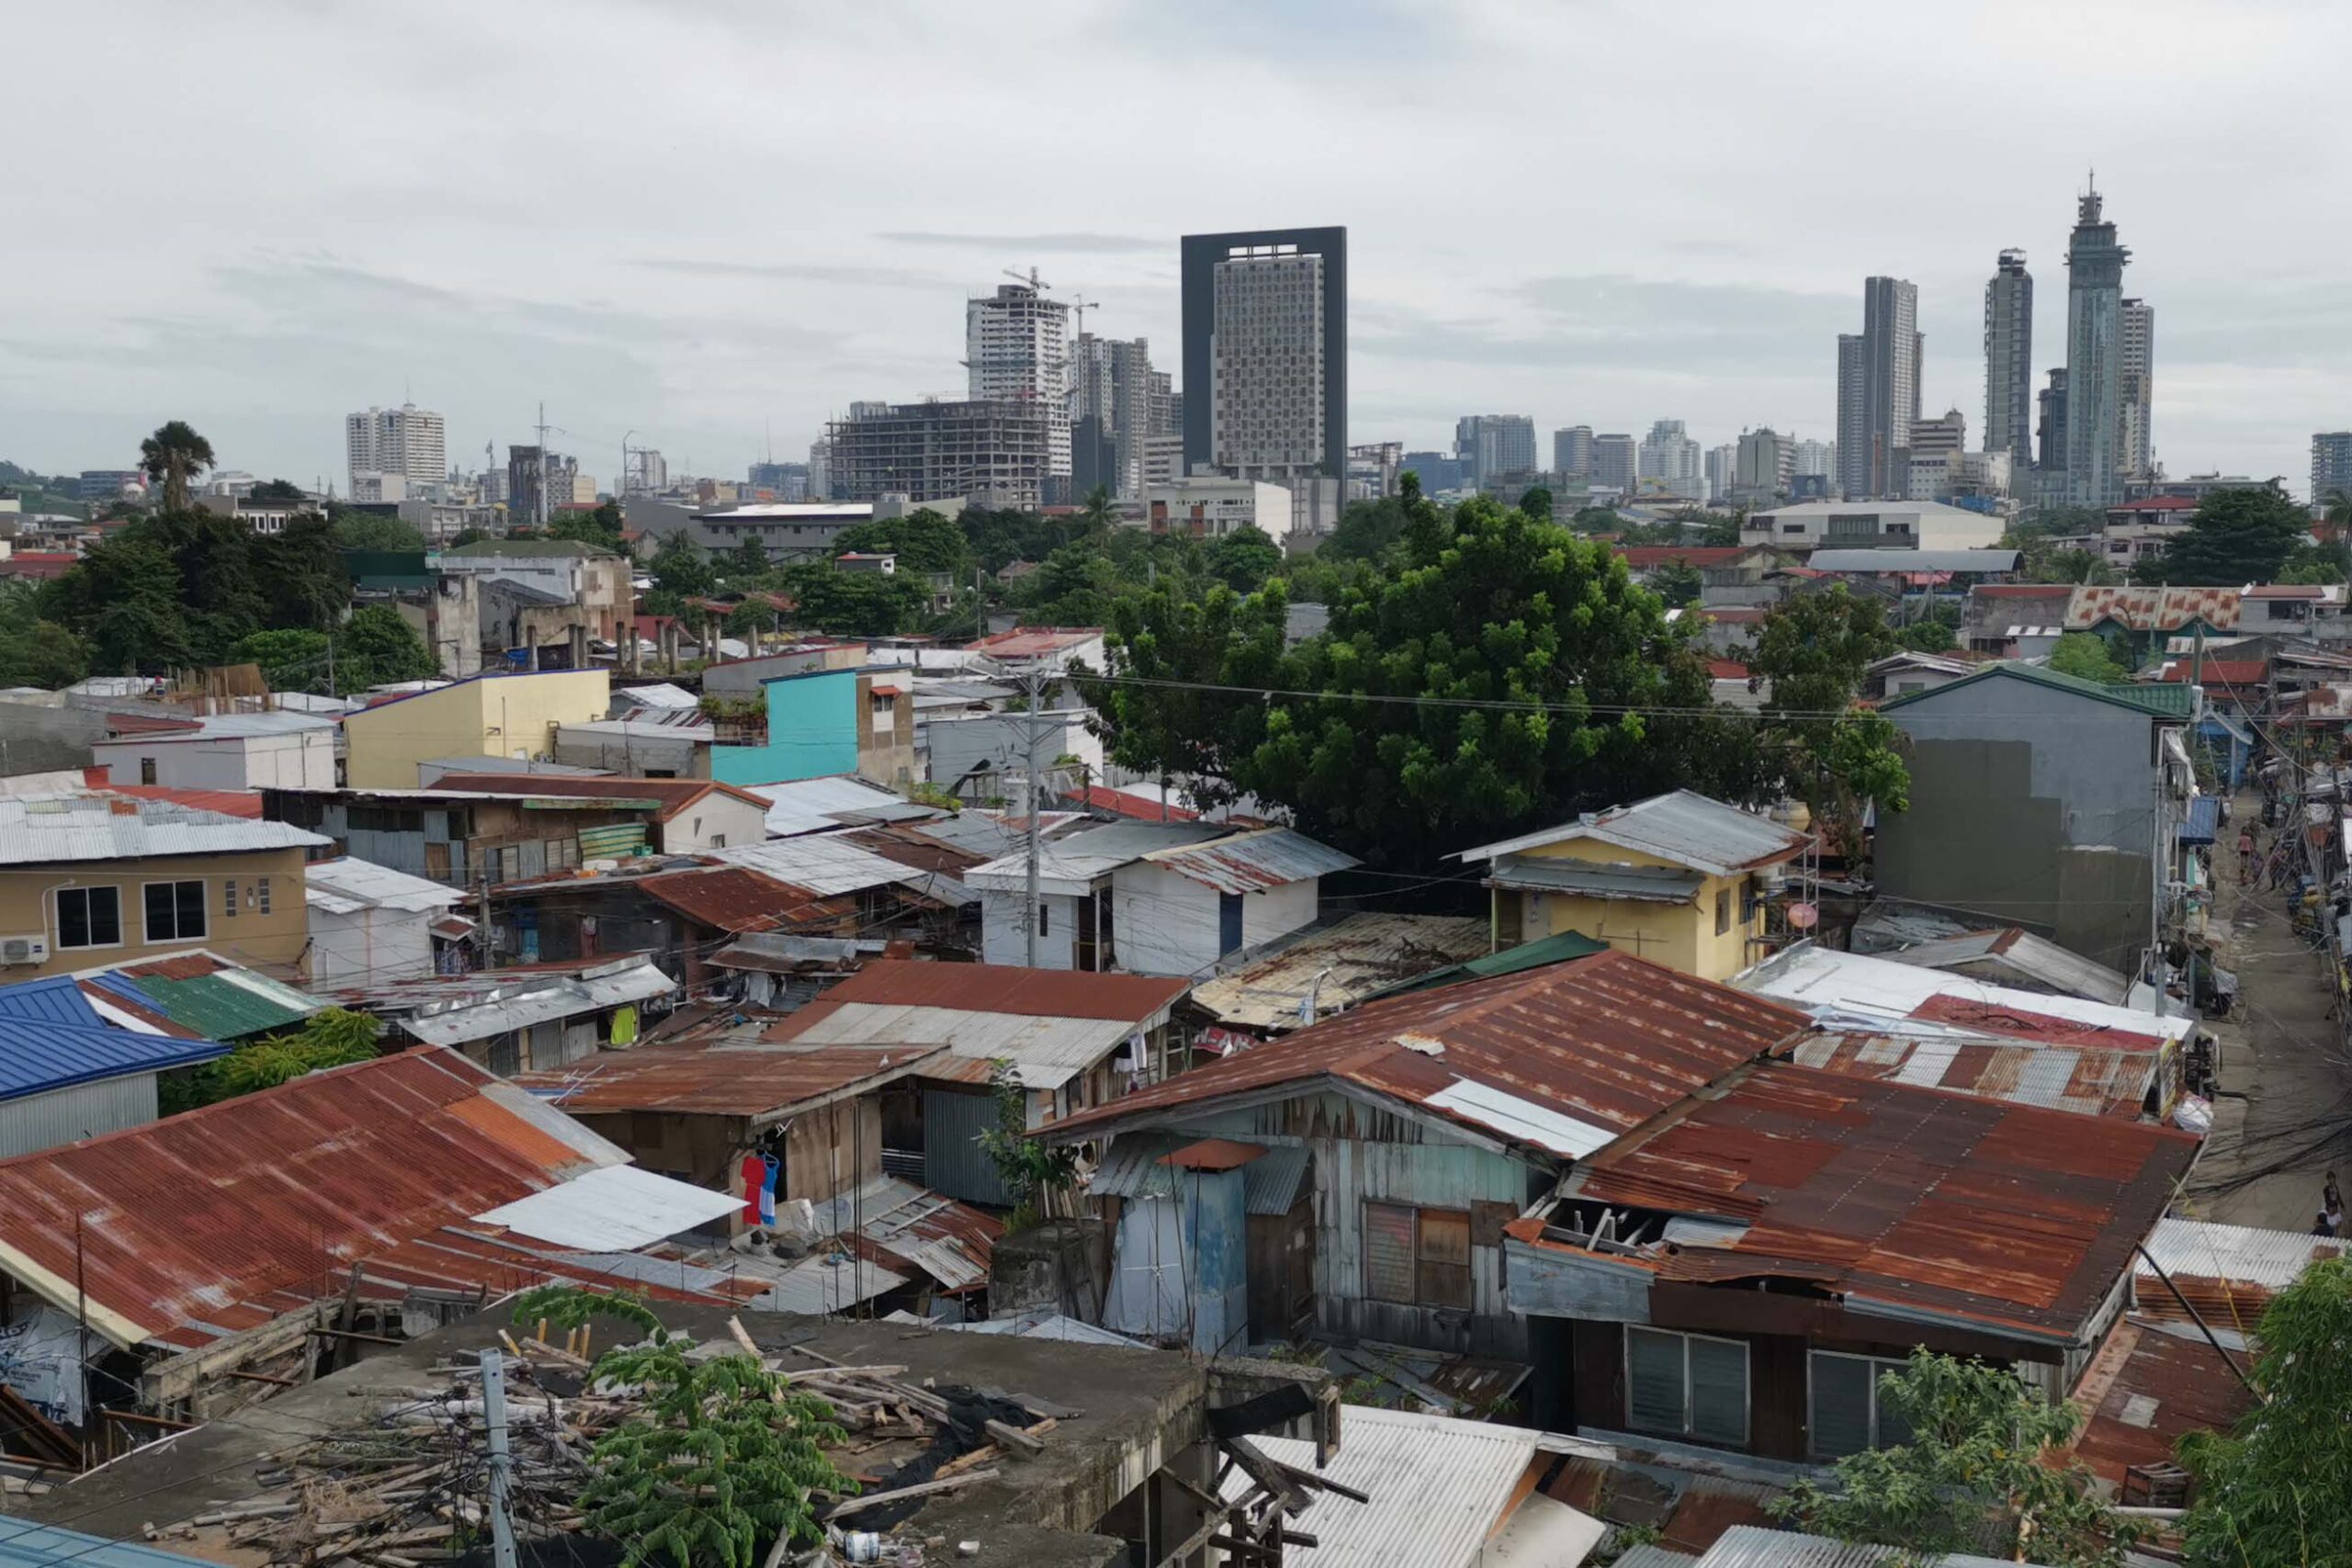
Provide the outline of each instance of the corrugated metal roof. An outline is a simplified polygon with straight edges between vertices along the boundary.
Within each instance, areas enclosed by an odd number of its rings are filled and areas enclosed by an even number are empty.
[[[789,973],[809,964],[844,965],[861,957],[879,954],[888,946],[885,940],[824,937],[770,932],[749,932],[711,954],[708,961],[714,967]]]
[[[2224,1325],[2248,1329],[2272,1297],[2298,1280],[2313,1261],[2345,1254],[2348,1242],[2299,1232],[2211,1223],[2168,1216],[2160,1221],[2146,1244],[2147,1252],[2200,1311],[2215,1312]],[[2143,1258],[2135,1261],[2135,1301],[2144,1313],[2168,1318],[2186,1318],[2176,1299]]]
[[[1749,1228],[1727,1247],[1685,1245],[1650,1259],[1663,1279],[1704,1283],[1776,1279],[1799,1282],[1846,1297],[1859,1312],[1926,1313],[2046,1338],[2074,1338],[2129,1263],[2134,1244],[2153,1228],[2199,1147],[2197,1136],[2143,1122],[2083,1116],[1770,1062],[1748,1070],[1720,1094],[1595,1156],[1569,1179],[1567,1190],[1583,1200],[1744,1222]]]
[[[124,1346],[162,1335],[187,1346],[253,1327],[339,1290],[352,1263],[362,1263],[368,1300],[399,1300],[412,1283],[476,1280],[507,1290],[562,1272],[521,1244],[465,1235],[476,1214],[625,1157],[618,1149],[450,1052],[421,1049],[321,1073],[150,1124],[0,1163],[0,1266],[68,1313],[75,1310],[76,1228],[93,1325]]]
[[[83,975],[85,996],[102,1010],[110,1003],[126,1004],[153,1017],[169,1029],[209,1040],[231,1041],[292,1026],[332,1005],[328,1000],[198,951],[163,959],[136,962]]]
[[[1229,1096],[1328,1080],[1439,1111],[1455,1122],[1508,1141],[1527,1135],[1539,1117],[1559,1117],[1623,1133],[1794,1035],[1805,1025],[1802,1013],[1613,950],[1518,975],[1419,991],[1369,1003],[1270,1045],[1240,1053],[1049,1125],[1046,1135],[1090,1134],[1102,1124],[1132,1117],[1181,1118]],[[1509,1100],[1483,1111],[1458,1095],[1442,1106],[1436,1099],[1465,1079]]]
[[[1120,821],[1087,829],[1060,837],[1040,850],[1039,867],[1040,881],[1061,892],[1084,891],[1095,880],[1161,851],[1174,851],[1233,836],[1233,828],[1205,823]],[[964,880],[973,886],[994,891],[1009,891],[1026,886],[1027,859],[1024,848],[965,872]]]
[[[1568,931],[1465,960],[1460,964],[1427,972],[1378,994],[1385,996],[1452,984],[1466,979],[1497,977],[1608,951],[1608,945]]]
[[[1695,1568],[1890,1568],[1907,1560],[1901,1549],[1876,1545],[1842,1543],[1827,1538],[1745,1525],[1729,1528],[1698,1562]],[[1938,1557],[1927,1568],[2021,1568],[2017,1562],[1967,1554],[1953,1554]]]
[[[1307,881],[1362,863],[1359,860],[1284,827],[1232,835],[1197,845],[1150,852],[1144,860],[1226,895],[1242,895]]]
[[[189,1040],[106,1027],[92,1011],[86,1024],[64,1024],[50,1019],[0,1015],[0,1101],[132,1074],[148,1074],[210,1060],[225,1055],[230,1047],[209,1040]]]
[[[2067,1452],[2109,1485],[2120,1488],[2131,1467],[2177,1463],[2177,1445],[2188,1433],[2226,1431],[2254,1407],[2256,1401],[2197,1330],[2185,1325],[2169,1326],[2136,1316],[2119,1322],[2069,1396],[2086,1416]],[[2217,1324],[2216,1327],[2251,1327],[2251,1320],[2243,1325]]]
[[[1011,1315],[975,1322],[939,1322],[933,1325],[938,1330],[1037,1339],[1122,1348],[1149,1349],[1153,1347],[1099,1326],[1047,1309],[1030,1308]]]
[[[838,1198],[814,1205],[819,1234],[850,1238],[858,1253],[895,1271],[926,1275],[942,1291],[959,1292],[987,1284],[995,1242],[1003,1235],[1003,1224],[982,1211],[892,1177],[883,1175]]]
[[[1601,864],[1568,858],[1553,858],[1532,855],[1509,855],[1496,859],[1483,886],[1498,888],[1564,892],[1594,897],[1679,905],[1690,903],[1703,886],[1704,874],[1699,871],[1631,864]]]
[[[1736,987],[1807,1010],[1826,1027],[1862,1030],[1885,1029],[1907,1020],[1951,1026],[1963,1032],[2058,1043],[2157,1050],[2189,1034],[2196,1025],[2191,1018],[2158,1016],[2071,996],[2030,992],[1874,956],[1834,951],[1809,943],[1791,948],[1734,978]]]
[[[411,912],[447,909],[464,900],[461,890],[363,860],[347,856],[308,863],[305,869],[306,894],[323,895],[363,908],[390,908]]]
[[[2130,978],[2031,932],[2011,927],[1927,940],[1874,954],[1895,963],[1944,970],[1990,971],[2054,993],[2120,1007],[2130,996]]]
[[[1888,698],[1879,705],[1883,713],[1934,702],[1980,682],[1996,679],[2018,680],[2052,690],[2066,692],[2148,715],[2152,717],[2187,720],[2193,707],[2197,688],[2156,683],[2109,683],[2070,675],[2043,666],[2014,662],[1998,662],[1983,666],[1977,673],[1931,688]]]
[[[2160,1066],[2160,1057],[2145,1050],[2049,1045],[1980,1036],[1899,1036],[1826,1033],[1799,1043],[1790,1058],[1807,1068],[1954,1090],[2003,1100],[2099,1116],[2138,1117]]]
[[[909,805],[905,796],[846,774],[743,786],[748,792],[768,802],[766,827],[771,837],[792,837],[808,833],[831,831],[854,820],[869,819],[874,813]]]
[[[1311,1441],[1261,1436],[1251,1439],[1270,1456],[1369,1495],[1363,1504],[1329,1492],[1311,1490],[1306,1509],[1287,1521],[1288,1527],[1316,1539],[1315,1547],[1285,1546],[1283,1560],[1300,1568],[1471,1568],[1490,1536],[1511,1516],[1522,1478],[1538,1458],[1541,1434],[1530,1429],[1354,1404],[1346,1409],[1340,1450],[1318,1471]],[[1220,1495],[1238,1500],[1254,1483],[1237,1468],[1225,1478]],[[1592,1532],[1596,1540],[1603,1528],[1595,1520]]]
[[[594,1168],[570,1180],[473,1216],[481,1223],[503,1226],[521,1235],[573,1248],[627,1252],[662,1242],[742,1208],[741,1197],[710,1190],[625,1164]]]
[[[0,987],[0,1019],[75,1027],[100,1028],[106,1023],[85,998],[75,979],[69,976],[55,976]]]
[[[695,694],[670,682],[656,682],[625,687],[614,687],[610,696],[614,705],[660,709],[694,709],[699,707],[699,699]]]
[[[0,797],[0,863],[28,864],[228,853],[240,852],[325,846],[332,840],[282,823],[245,819],[164,801],[109,795],[81,795],[42,797]]]
[[[1312,993],[1319,1015],[1336,1012],[1401,981],[1485,954],[1489,944],[1489,923],[1483,918],[1376,913],[1352,914],[1331,927],[1311,931],[1272,954],[1201,983],[1192,992],[1191,1003],[1226,1026],[1273,1032],[1299,1027],[1302,1007]]]
[[[1772,863],[1801,854],[1810,837],[1762,817],[1686,790],[1678,790],[1627,806],[1618,807],[1565,824],[1457,853],[1453,858],[1467,862],[1483,861],[1587,839],[1652,856],[1720,876]]]
[[[2070,597],[2064,624],[2069,629],[2085,630],[2109,621],[2135,632],[2170,632],[2199,620],[2213,630],[2233,630],[2241,624],[2241,590],[2222,588],[2138,587],[2115,585],[2078,586]]]
[[[113,1540],[59,1527],[39,1524],[14,1516],[0,1519],[0,1568],[51,1568],[71,1562],[84,1568],[197,1568],[208,1560],[176,1554],[133,1542]]]
[[[356,987],[345,994],[355,1005],[397,1020],[405,1032],[433,1045],[455,1045],[492,1038],[508,1032],[671,994],[679,987],[645,954],[633,954],[619,960],[595,961],[571,965],[571,973],[524,970],[492,970],[459,976],[417,977],[384,986]]]
[[[769,1044],[684,1045],[658,1044],[604,1054],[570,1066],[519,1075],[514,1082],[573,1115],[630,1111],[735,1117],[763,1122],[816,1103],[882,1086],[916,1070],[940,1048],[843,1046],[796,1047]]]
[[[514,775],[499,773],[473,774],[449,773],[437,778],[429,794],[484,795],[589,804],[633,801],[650,806],[656,820],[666,822],[713,791],[763,807],[765,802],[736,786],[709,780],[534,774],[519,786]]]
[[[1033,1017],[1117,1021],[1137,1029],[1153,1026],[1189,987],[1185,979],[988,964],[948,964],[896,959],[873,963],[826,993],[817,1006],[854,1002],[916,1006]]]
[[[812,1316],[847,1310],[910,1283],[913,1272],[899,1273],[871,1260],[837,1251],[808,1256],[785,1267],[754,1272],[746,1267],[742,1277],[769,1285],[769,1291],[756,1304],[765,1310]]]
[[[711,851],[711,857],[729,863],[750,867],[823,897],[876,888],[902,886],[919,894],[947,880],[932,874],[901,865],[856,844],[839,832],[813,833]]]
[[[1033,1089],[1054,1089],[1113,1055],[1140,1026],[1123,1020],[1044,1017],[940,1007],[921,1007],[834,1001],[841,985],[789,1017],[769,1034],[772,1041],[807,1044],[852,1044],[922,1048],[946,1044],[950,1055],[978,1066],[985,1082],[987,1063],[1010,1059],[1022,1084]],[[924,1069],[944,1076],[950,1064],[942,1061]]]
[[[856,919],[858,910],[853,898],[825,898],[742,866],[723,866],[663,873],[636,880],[633,885],[650,897],[707,926],[731,932],[765,931],[784,927],[830,927]]]

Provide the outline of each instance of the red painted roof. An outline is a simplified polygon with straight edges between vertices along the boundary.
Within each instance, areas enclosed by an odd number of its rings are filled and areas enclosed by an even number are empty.
[[[1079,627],[1023,626],[978,640],[970,645],[972,651],[993,657],[1035,657],[1067,651],[1102,636],[1102,627]]]
[[[107,793],[140,799],[159,800],[246,819],[261,818],[261,796],[257,791],[194,789],[155,785],[99,784],[94,786]]]
[[[1068,793],[1065,798],[1091,808],[1110,811],[1123,817],[1143,820],[1193,821],[1199,819],[1199,812],[1162,803],[1143,795],[1098,785],[1091,785],[1080,791]]]
[[[1750,671],[1747,666],[1737,661],[1721,659],[1709,659],[1708,663],[1712,679],[1720,681],[1730,680],[1745,681],[1750,678]]]
[[[22,551],[0,559],[0,577],[17,577],[43,580],[52,580],[62,576],[80,561],[80,557],[69,552],[46,552]]]
[[[2266,683],[2268,671],[2267,661],[2263,660],[2240,660],[2208,658],[2202,663],[2201,684],[2234,687],[2256,687]],[[2169,683],[2188,683],[2196,667],[2192,660],[2182,660],[2166,664],[2161,679]]]
[[[2156,1052],[2165,1049],[2168,1037],[2154,1030],[2143,1032],[2087,1022],[2056,1015],[1948,992],[1932,996],[1914,1009],[1909,1017],[1956,1025],[1981,1032],[2039,1041],[2046,1043]]]
[[[2100,1478],[2120,1488],[2129,1467],[2176,1463],[2177,1439],[2190,1432],[2225,1430],[2254,1407],[2256,1400],[2201,1337],[2171,1333],[2136,1315],[2118,1323],[2070,1397],[2087,1414],[2070,1452]],[[2250,1319],[2225,1326],[2252,1327]]]
[[[1154,1111],[1194,1111],[1226,1097],[1329,1079],[1398,1100],[1520,1143],[1525,1123],[1566,1117],[1606,1142],[1804,1030],[1806,1016],[1774,1002],[1612,950],[1515,975],[1435,988],[1363,1005],[1261,1048],[1233,1055],[1056,1123],[1056,1132]],[[1490,1102],[1487,1116],[1472,1104],[1430,1102],[1465,1084]],[[1498,1125],[1492,1112],[1506,1100],[1521,1106],[1520,1126]]]
[[[527,774],[449,774],[443,775],[431,786],[435,791],[481,795],[524,795],[537,798],[578,798],[587,802],[616,799],[650,800],[659,803],[654,819],[665,822],[714,790],[758,807],[764,813],[769,803],[736,786],[707,780]]]
[[[1760,547],[1751,546],[1709,547],[1657,546],[1633,547],[1611,546],[1614,554],[1625,560],[1631,570],[1645,570],[1679,562],[1700,568],[1732,564]]]
[[[1191,987],[1187,979],[993,965],[886,959],[869,962],[858,973],[827,990],[820,1000],[786,1020],[786,1029],[820,1010],[850,1003],[915,1006],[1002,1014],[1140,1021],[1172,1004]]]
[[[631,886],[701,924],[733,932],[757,931],[831,926],[856,918],[857,905],[854,898],[826,898],[744,867],[720,866],[716,868],[662,873],[635,880]]]
[[[586,1131],[533,1110],[526,1097],[456,1053],[426,1047],[317,1075],[138,1127],[0,1162],[0,1242],[62,1280],[74,1280],[77,1219],[90,1303],[175,1345],[201,1345],[339,1292],[353,1263],[363,1264],[363,1299],[398,1301],[411,1284],[491,1285],[496,1294],[549,1278],[600,1277],[470,1218],[613,1162]]]
[[[1724,1092],[1593,1156],[1574,1195],[1583,1200],[1717,1217],[1748,1226],[1722,1244],[1687,1242],[1655,1259],[1660,1280],[1724,1284],[1778,1280],[2042,1335],[2074,1336],[2131,1265],[2133,1247],[2153,1228],[2199,1146],[2196,1135],[2140,1122],[2086,1116],[1903,1084],[1844,1077],[1777,1062],[1759,1066]]]
[[[126,712],[108,712],[104,716],[107,730],[113,736],[156,733],[175,733],[198,730],[203,727],[194,718]]]

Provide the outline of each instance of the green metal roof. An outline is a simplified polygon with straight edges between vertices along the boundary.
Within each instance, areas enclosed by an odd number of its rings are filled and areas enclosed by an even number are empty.
[[[1940,696],[1973,683],[1996,678],[2018,679],[2051,689],[2070,693],[2146,714],[2151,717],[2186,720],[2191,716],[2195,689],[2184,682],[2107,683],[2064,673],[2042,666],[2007,662],[1993,664],[1977,672],[1942,685],[1893,698],[1880,705],[1883,712]]]
[[[1398,983],[1374,995],[1382,997],[1392,996],[1476,979],[1492,978],[1609,951],[1608,945],[1570,930],[1454,964],[1443,966]]]
[[[292,1027],[330,1004],[323,1000],[245,973],[234,980],[226,972],[183,979],[141,976],[133,984],[170,1021],[211,1040],[227,1041]]]

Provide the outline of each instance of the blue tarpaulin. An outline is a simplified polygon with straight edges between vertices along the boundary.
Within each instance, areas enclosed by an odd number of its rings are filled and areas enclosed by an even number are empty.
[[[2209,845],[2214,843],[2218,833],[2220,797],[2216,795],[2199,795],[2188,801],[2188,812],[2179,830],[2179,839],[2182,843],[2191,845]]]

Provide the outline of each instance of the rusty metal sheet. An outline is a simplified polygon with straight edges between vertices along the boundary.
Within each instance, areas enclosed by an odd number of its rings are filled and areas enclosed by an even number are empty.
[[[854,1091],[876,1088],[924,1067],[944,1047],[837,1045],[808,1046],[764,1044],[708,1045],[681,1043],[645,1046],[601,1055],[588,1063],[522,1075],[511,1081],[574,1116],[628,1111],[764,1119]]]
[[[700,924],[732,932],[763,931],[788,929],[828,929],[856,919],[857,908],[854,898],[826,898],[742,866],[718,866],[707,869],[669,872],[638,879],[629,885]]]
[[[2087,1417],[2074,1444],[2073,1455],[2103,1480],[2120,1488],[2129,1466],[2176,1464],[2177,1439],[2190,1432],[2225,1430],[2254,1407],[2255,1400],[2202,1337],[2183,1337],[2136,1317],[2119,1322],[2072,1394]]]
[[[2137,1117],[2161,1063],[2159,1054],[2139,1048],[2051,1045],[1992,1037],[1933,1037],[1826,1032],[1800,1043],[1789,1058],[1800,1066],[1842,1075],[1949,1089],[1985,1098],[2099,1116]]]
[[[1612,950],[1535,970],[1374,1001],[1272,1044],[1240,1053],[1060,1122],[1056,1132],[1212,1103],[1232,1096],[1329,1078],[1423,1106],[1464,1081],[1510,1096],[1533,1108],[1622,1134],[1734,1068],[1792,1039],[1808,1021],[1783,1005]],[[1500,1137],[1509,1133],[1482,1122],[1458,1100],[1430,1111]]]
[[[1683,1245],[1660,1258],[1661,1278],[1705,1282],[1772,1277],[1805,1280],[1843,1293],[2038,1333],[2073,1333],[2129,1264],[2132,1247],[2161,1217],[2173,1184],[2193,1160],[2199,1139],[2162,1126],[1984,1100],[1774,1062],[1752,1070],[1724,1095],[1594,1157],[1576,1189],[1581,1199],[1744,1221],[1749,1228],[1725,1246]]]
[[[827,992],[817,1007],[863,1003],[939,1008],[980,1013],[1122,1021],[1144,1028],[1189,989],[1187,979],[1028,968],[1012,965],[945,964],[911,960],[883,960],[871,963]]]

